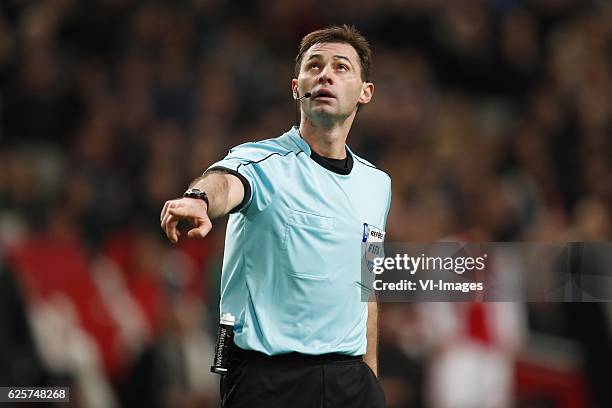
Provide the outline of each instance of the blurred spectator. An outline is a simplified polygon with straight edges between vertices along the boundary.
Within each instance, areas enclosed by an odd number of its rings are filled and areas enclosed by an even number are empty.
[[[232,2],[217,0],[143,2],[132,0],[10,0],[0,3],[0,250],[11,262],[10,308],[21,309],[14,320],[0,317],[0,330],[12,333],[7,342],[28,337],[19,314],[34,323],[33,340],[43,366],[32,363],[32,376],[68,376],[78,387],[83,407],[96,398],[105,403],[132,406],[129,389],[156,390],[150,404],[161,406],[192,406],[216,401],[205,356],[215,326],[216,282],[224,224],[215,225],[215,236],[204,242],[187,242],[174,249],[161,242],[157,216],[164,200],[182,193],[187,183],[237,143],[271,137],[270,129],[286,128],[296,119],[289,87],[296,42],[306,31],[333,23],[354,22],[372,41],[377,63],[374,70],[375,102],[358,113],[368,119],[349,136],[350,147],[392,175],[394,196],[388,224],[388,240],[426,242],[461,233],[478,240],[609,241],[612,237],[612,57],[612,8],[607,1],[551,0],[372,1]],[[443,366],[445,355],[430,350],[450,350],[444,338],[430,339],[417,307],[389,307],[381,329],[381,375],[392,407],[427,405],[424,370]],[[609,314],[597,305],[589,309],[530,305],[527,341],[541,332],[574,340],[587,377],[593,402],[608,407],[610,399],[600,363],[610,360]],[[467,315],[499,313],[456,305],[441,314],[456,323],[451,338],[464,338]],[[504,380],[512,375],[512,358],[522,358],[516,348],[500,357]],[[54,354],[60,341],[71,341],[84,355]],[[477,346],[476,361],[513,336]],[[507,312],[521,322],[522,311]],[[439,347],[419,348],[433,340]],[[590,335],[576,335],[588,326]]]

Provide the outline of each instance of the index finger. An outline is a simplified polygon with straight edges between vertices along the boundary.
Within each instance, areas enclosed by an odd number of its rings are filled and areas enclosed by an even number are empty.
[[[167,212],[168,208],[172,201],[173,200],[167,200],[164,205],[160,214],[160,223],[164,221],[163,220]]]
[[[180,219],[187,218],[194,218],[198,217],[198,215],[194,213],[193,209],[189,207],[181,206],[169,206],[167,213],[171,215]]]

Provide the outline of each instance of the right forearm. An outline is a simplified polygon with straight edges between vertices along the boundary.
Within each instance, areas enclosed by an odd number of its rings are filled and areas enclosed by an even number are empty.
[[[208,217],[211,219],[219,218],[227,214],[242,202],[244,195],[244,188],[241,181],[235,176],[221,171],[209,171],[202,176],[197,178],[190,184],[190,188],[196,188],[206,192],[209,200]]]

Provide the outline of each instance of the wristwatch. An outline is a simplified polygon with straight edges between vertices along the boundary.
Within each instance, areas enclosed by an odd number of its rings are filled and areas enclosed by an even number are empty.
[[[208,209],[209,205],[209,200],[207,195],[206,192],[196,188],[190,188],[184,193],[183,197],[198,199],[199,199],[203,200],[206,204]]]

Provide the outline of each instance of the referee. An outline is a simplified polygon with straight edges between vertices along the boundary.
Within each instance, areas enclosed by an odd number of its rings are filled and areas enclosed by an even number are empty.
[[[299,127],[293,127],[279,137],[238,146],[193,182],[183,198],[167,201],[161,213],[161,225],[172,244],[179,240],[178,221],[186,219],[194,226],[186,235],[191,238],[204,238],[212,228],[211,220],[230,214],[226,234],[221,289],[220,311],[236,316],[230,372],[222,379],[221,394],[223,407],[384,407],[384,396],[377,378],[377,303],[361,302],[361,243],[373,237],[379,240],[383,235],[391,198],[390,176],[352,152],[346,144],[348,134],[360,105],[370,103],[375,86],[370,82],[371,51],[367,41],[354,27],[344,25],[311,32],[302,39],[296,59],[295,76],[291,84],[294,99],[300,103],[301,119]]]

